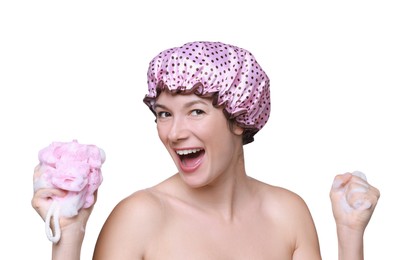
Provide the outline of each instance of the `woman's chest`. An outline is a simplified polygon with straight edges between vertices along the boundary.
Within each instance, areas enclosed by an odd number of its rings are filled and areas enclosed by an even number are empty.
[[[145,259],[194,259],[198,260],[205,259],[220,260],[236,259],[234,260],[247,259],[270,259],[279,259],[284,260],[292,258],[294,247],[291,239],[284,228],[256,215],[244,221],[240,221],[229,223],[224,223],[220,221],[213,221],[209,218],[205,219],[200,218],[186,219],[174,219],[164,226],[154,240],[150,245]]]

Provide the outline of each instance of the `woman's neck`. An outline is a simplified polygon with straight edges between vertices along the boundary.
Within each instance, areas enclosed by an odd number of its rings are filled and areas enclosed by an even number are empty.
[[[243,205],[244,202],[250,198],[253,192],[252,187],[252,179],[247,176],[244,167],[244,162],[237,164],[229,169],[229,171],[222,174],[210,183],[202,187],[188,187],[180,178],[180,181],[184,186],[183,192],[184,200],[198,208],[212,214],[218,214],[225,220],[229,221],[234,219],[238,211],[238,205]]]

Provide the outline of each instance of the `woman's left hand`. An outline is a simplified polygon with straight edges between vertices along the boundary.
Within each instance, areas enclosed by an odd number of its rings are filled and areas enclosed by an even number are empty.
[[[370,220],[378,201],[380,194],[379,190],[368,183],[364,174],[360,172],[354,172],[352,173],[348,173],[337,175],[334,179],[332,187],[330,192],[333,214],[338,228],[353,230],[363,232]]]

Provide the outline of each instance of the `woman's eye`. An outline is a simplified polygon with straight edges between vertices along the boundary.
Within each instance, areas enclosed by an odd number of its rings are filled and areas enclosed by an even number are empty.
[[[194,109],[196,110],[192,110],[191,114],[195,116],[196,116],[200,115],[204,113],[204,111],[199,109]]]
[[[157,117],[161,118],[165,118],[170,116],[170,113],[169,112],[161,111],[159,112],[157,112]]]

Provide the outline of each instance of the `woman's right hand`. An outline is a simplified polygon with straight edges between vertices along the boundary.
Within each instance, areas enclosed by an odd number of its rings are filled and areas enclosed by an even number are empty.
[[[70,240],[83,239],[85,228],[90,215],[91,215],[94,205],[92,205],[91,207],[80,210],[77,215],[69,218],[65,217],[60,217],[59,222],[61,230],[61,239],[68,240],[68,238],[66,237],[70,234],[75,234],[75,236],[79,235],[81,237],[73,237],[69,239]],[[46,220],[47,213],[51,206],[54,197],[59,197],[63,198],[67,193],[66,191],[56,188],[40,188],[35,190],[32,198],[32,206],[44,221]],[[38,164],[34,170],[33,181],[33,185],[40,178],[42,173],[40,169],[41,169]],[[97,199],[97,190],[94,195],[94,204]],[[53,221],[50,221],[53,232],[54,233]]]

